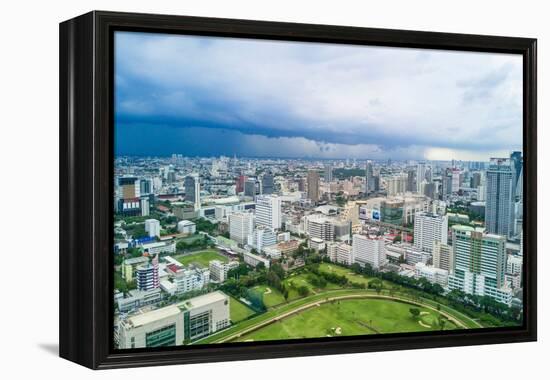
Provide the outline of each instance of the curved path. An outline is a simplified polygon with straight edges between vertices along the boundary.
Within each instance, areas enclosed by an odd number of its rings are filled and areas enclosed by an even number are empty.
[[[280,314],[275,315],[243,329],[217,339],[213,336],[209,336],[213,339],[211,343],[222,343],[234,340],[277,321],[284,319],[313,307],[319,306],[325,303],[337,300],[356,299],[361,298],[384,299],[405,303],[426,308],[441,314],[451,321],[457,326],[464,329],[469,328],[466,324],[444,310],[437,310],[437,308],[425,303],[397,296],[374,294],[370,294],[366,292],[359,292],[341,295],[328,296],[324,298],[315,300]],[[195,342],[200,344],[200,340]]]

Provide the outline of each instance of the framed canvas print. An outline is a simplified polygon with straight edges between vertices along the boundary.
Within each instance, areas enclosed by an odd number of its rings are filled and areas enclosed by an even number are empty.
[[[536,340],[536,39],[452,34],[95,11],[60,24],[60,356],[94,369],[497,343]]]

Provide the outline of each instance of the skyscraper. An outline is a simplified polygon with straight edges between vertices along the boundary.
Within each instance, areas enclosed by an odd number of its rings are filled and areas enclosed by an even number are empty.
[[[513,177],[513,197],[517,197],[516,191],[518,184],[519,179],[522,172],[523,163],[522,152],[518,151],[513,151],[510,157],[511,165],[514,174]]]
[[[333,178],[333,168],[331,164],[326,164],[324,170],[324,181],[328,183],[328,182],[332,182]]]
[[[416,178],[416,191],[420,194],[422,194],[422,186],[426,176],[426,167],[424,163],[420,163],[417,165]]]
[[[319,200],[319,191],[320,177],[318,172],[314,170],[309,170],[307,176],[307,197],[313,202],[317,203]]]
[[[375,186],[374,185],[374,179],[373,166],[372,162],[368,161],[366,165],[365,189],[365,194],[367,194],[370,192],[374,191]]]
[[[259,226],[263,226],[272,229],[281,229],[281,198],[276,195],[259,195],[256,199],[256,204],[255,209],[256,215],[256,224]]]
[[[185,200],[194,204],[195,210],[199,210],[201,206],[200,197],[200,185],[199,178],[198,174],[193,173],[185,177],[185,183],[184,181],[185,189]]]
[[[468,226],[456,225],[452,228],[454,262],[453,273],[449,278],[449,286],[451,290],[457,289],[469,294],[481,296],[488,296],[500,302],[510,305],[512,297],[512,290],[506,286],[505,278],[506,266],[506,237],[493,234],[485,234],[482,229],[478,230]]]
[[[273,174],[269,173],[265,173],[262,177],[262,181],[261,185],[262,189],[262,194],[272,194],[274,191],[274,179]]]
[[[161,229],[159,220],[154,219],[149,219],[145,220],[145,231],[147,232],[149,237],[160,237],[160,229]]]
[[[486,188],[486,199],[485,222],[487,232],[508,237],[513,229],[513,186],[514,172],[509,159],[503,158],[493,158],[487,171]]]
[[[448,218],[446,215],[441,215],[424,212],[419,212],[415,214],[414,221],[414,244],[416,248],[425,252],[432,253],[435,241],[439,241],[443,244],[447,244]]]

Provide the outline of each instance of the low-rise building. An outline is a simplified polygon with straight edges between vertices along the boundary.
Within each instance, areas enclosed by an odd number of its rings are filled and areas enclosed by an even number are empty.
[[[332,262],[338,263],[346,265],[350,265],[354,263],[353,251],[351,246],[343,242],[327,242],[327,254],[329,258]]]
[[[128,293],[125,297],[119,298],[117,299],[116,303],[119,311],[125,313],[142,307],[160,302],[162,298],[161,288],[157,288],[146,291],[142,291],[137,289],[131,290]]]
[[[194,222],[187,220],[183,220],[178,222],[177,227],[178,232],[182,234],[193,235],[196,231],[196,225]]]
[[[219,283],[223,283],[227,278],[227,274],[230,270],[235,268],[239,265],[238,261],[232,261],[225,263],[219,260],[213,260],[209,262],[210,279]]]
[[[220,290],[196,297],[179,303],[158,309],[134,315],[120,320],[115,337],[118,341],[118,348],[122,349],[131,348],[143,348],[181,345],[188,341],[199,339],[229,326],[230,318],[229,297]]]
[[[244,252],[243,256],[244,258],[245,263],[255,268],[258,264],[263,263],[265,266],[265,268],[269,268],[270,264],[270,260],[267,258],[254,254],[250,252]]]
[[[436,283],[440,285],[444,288],[447,287],[448,281],[448,271],[443,269],[436,268],[432,266],[429,266],[422,262],[415,263],[415,278],[419,279],[420,278],[426,278],[430,282],[435,284]]]
[[[136,268],[140,265],[147,263],[149,261],[148,257],[141,256],[139,257],[125,259],[122,264],[121,269],[123,279],[127,282],[133,281],[135,274]]]
[[[324,240],[313,237],[308,240],[308,248],[313,249],[319,252],[319,251],[323,251],[326,247],[326,244]]]

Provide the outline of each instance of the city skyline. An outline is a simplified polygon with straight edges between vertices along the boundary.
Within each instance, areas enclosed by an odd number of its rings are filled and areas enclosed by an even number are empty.
[[[346,157],[352,158],[437,160],[443,158],[477,161],[481,155],[498,157],[521,148],[522,109],[521,56],[481,53],[461,53],[445,51],[303,43],[118,32],[115,37],[116,54],[115,69],[116,92],[115,97],[116,155],[165,155],[176,153],[192,156],[226,155],[332,159]]]

